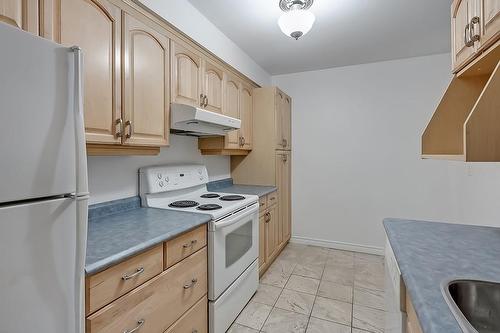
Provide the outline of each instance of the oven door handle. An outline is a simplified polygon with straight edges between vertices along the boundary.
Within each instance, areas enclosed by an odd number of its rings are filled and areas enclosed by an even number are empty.
[[[240,222],[241,219],[253,214],[257,212],[258,210],[258,205],[254,205],[252,208],[242,213],[242,214],[238,213],[233,216],[232,215],[230,219],[223,221],[215,222],[214,225],[214,231],[222,229],[237,223]]]

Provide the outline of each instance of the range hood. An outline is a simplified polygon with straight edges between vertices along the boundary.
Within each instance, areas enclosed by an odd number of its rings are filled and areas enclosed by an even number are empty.
[[[209,136],[225,136],[228,132],[241,128],[241,120],[189,105],[176,103],[171,103],[171,132],[174,134],[202,137]]]

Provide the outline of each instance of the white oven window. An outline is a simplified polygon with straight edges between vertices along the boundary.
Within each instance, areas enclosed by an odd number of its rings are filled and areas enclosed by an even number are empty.
[[[248,222],[226,235],[225,244],[225,258],[226,268],[229,267],[240,259],[252,246],[252,218]]]

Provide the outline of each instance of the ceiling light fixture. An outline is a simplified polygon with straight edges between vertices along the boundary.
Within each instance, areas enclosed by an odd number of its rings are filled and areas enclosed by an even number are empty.
[[[314,0],[280,0],[279,5],[281,10],[284,12],[279,19],[277,23],[284,34],[298,40],[302,36],[309,32],[315,20],[314,14],[307,10],[312,6]]]

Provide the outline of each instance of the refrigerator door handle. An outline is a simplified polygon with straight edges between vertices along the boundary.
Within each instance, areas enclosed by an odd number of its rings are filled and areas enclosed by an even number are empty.
[[[76,171],[77,177],[76,196],[84,196],[89,194],[87,174],[87,154],[86,149],[85,128],[83,102],[83,57],[81,48],[77,46],[70,47],[74,54],[74,101],[75,123],[76,160]]]

